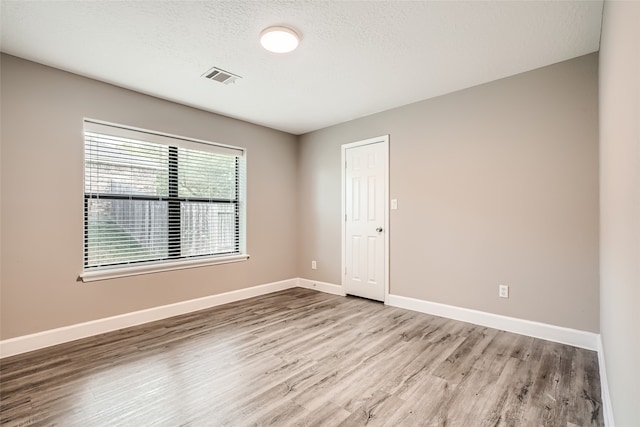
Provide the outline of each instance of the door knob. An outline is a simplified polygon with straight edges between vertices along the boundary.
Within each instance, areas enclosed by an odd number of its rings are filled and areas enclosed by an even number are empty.
[[[376,231],[380,233],[381,231],[382,233],[383,229],[382,227],[378,227],[377,229],[376,227]]]

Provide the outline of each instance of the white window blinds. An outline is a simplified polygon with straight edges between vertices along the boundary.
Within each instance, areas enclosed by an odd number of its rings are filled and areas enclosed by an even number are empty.
[[[197,258],[225,257],[244,253],[244,233],[245,153],[242,149],[85,120],[84,128],[85,149],[84,170],[84,270],[118,268],[129,265],[170,262]]]

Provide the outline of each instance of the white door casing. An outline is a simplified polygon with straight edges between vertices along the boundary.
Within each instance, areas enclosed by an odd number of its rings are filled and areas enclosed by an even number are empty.
[[[342,282],[345,293],[385,302],[388,291],[388,158],[389,137],[385,136],[343,145],[342,149],[343,159],[343,253],[343,278]]]

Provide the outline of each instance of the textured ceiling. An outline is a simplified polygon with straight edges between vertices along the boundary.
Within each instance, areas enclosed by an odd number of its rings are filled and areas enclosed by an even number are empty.
[[[376,1],[148,1],[1,1],[1,47],[3,52],[142,92],[221,114],[293,133],[300,134],[427,98],[433,97],[597,51],[599,47],[602,1]],[[257,36],[267,25],[289,25],[303,36],[297,51],[280,56],[261,49]],[[234,84],[226,85],[206,80],[200,76],[214,66],[243,77]]]

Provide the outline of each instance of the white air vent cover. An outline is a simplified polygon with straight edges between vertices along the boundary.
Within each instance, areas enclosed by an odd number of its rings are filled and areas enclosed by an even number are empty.
[[[241,78],[241,77],[232,73],[223,70],[216,67],[213,67],[204,74],[203,75],[204,78],[226,84],[234,83],[236,80]]]

